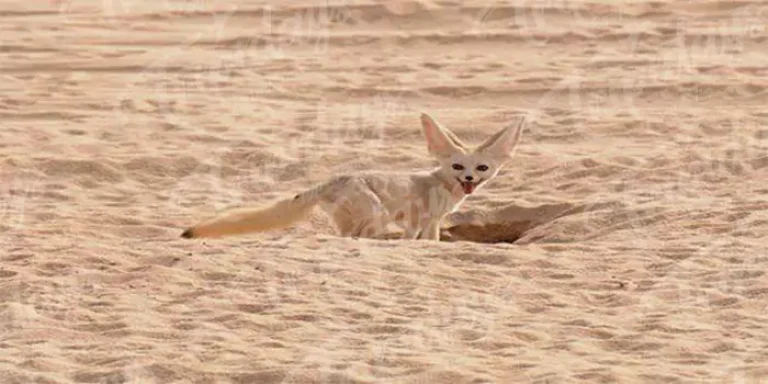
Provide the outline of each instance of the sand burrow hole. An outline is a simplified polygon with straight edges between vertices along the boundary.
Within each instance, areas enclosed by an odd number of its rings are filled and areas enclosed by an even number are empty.
[[[604,203],[586,204],[556,203],[529,207],[510,204],[497,208],[481,210],[475,209],[452,213],[445,219],[441,229],[440,240],[446,242],[465,241],[481,243],[491,243],[524,244],[538,242],[569,242],[589,238],[611,230],[611,217],[627,211],[621,202]],[[316,213],[308,225],[313,233],[322,232],[338,233],[335,227],[324,213]],[[381,240],[397,240],[402,238],[403,232],[391,225],[383,233],[373,238]]]
[[[574,232],[590,232],[591,224],[588,213],[610,208],[611,204],[576,205],[568,203],[558,204],[547,204],[534,207],[526,207],[514,205],[508,205],[498,209],[484,211],[472,210],[465,212],[459,212],[449,215],[441,231],[441,241],[469,241],[481,243],[528,243],[547,239],[568,238],[568,227]],[[556,221],[563,225],[557,225]]]

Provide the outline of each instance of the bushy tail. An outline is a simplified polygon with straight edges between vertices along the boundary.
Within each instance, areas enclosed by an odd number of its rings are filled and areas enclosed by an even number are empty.
[[[323,199],[334,198],[352,179],[348,176],[339,176],[295,196],[291,199],[282,200],[267,208],[243,208],[231,210],[187,229],[182,233],[181,237],[186,238],[211,237],[217,237],[265,231],[285,228],[307,217],[315,206]]]
[[[317,203],[316,199],[301,198],[303,195],[298,195],[294,198],[280,201],[266,208],[242,208],[230,210],[187,229],[182,233],[181,238],[208,238],[243,234],[285,228],[307,217]]]

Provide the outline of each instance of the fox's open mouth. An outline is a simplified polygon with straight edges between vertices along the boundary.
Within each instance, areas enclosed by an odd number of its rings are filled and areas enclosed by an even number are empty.
[[[482,179],[476,182],[470,181],[463,181],[457,178],[457,180],[460,184],[465,194],[469,194],[473,193],[473,192],[482,181]]]

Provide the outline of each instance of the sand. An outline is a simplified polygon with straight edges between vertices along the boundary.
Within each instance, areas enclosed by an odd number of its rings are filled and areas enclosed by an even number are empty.
[[[758,1],[371,1],[261,2],[78,0],[70,1],[4,1],[0,7],[0,383],[754,383],[768,381],[768,77],[768,4]],[[444,227],[442,242],[341,239],[319,209],[308,221],[286,230],[215,240],[180,239],[183,228],[229,207],[270,203],[340,173],[376,168],[409,170],[432,167],[418,122],[424,110],[473,145],[523,114],[531,121],[515,158],[492,183],[472,195]]]

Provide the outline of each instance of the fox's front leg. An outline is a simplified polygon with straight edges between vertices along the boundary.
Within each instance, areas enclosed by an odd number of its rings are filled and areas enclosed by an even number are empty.
[[[406,228],[404,232],[403,239],[412,240],[420,238],[420,234],[422,233],[419,228]]]
[[[418,239],[422,239],[429,240],[439,241],[440,231],[439,232],[440,226],[440,220],[435,219],[429,221],[419,235],[418,234]]]

